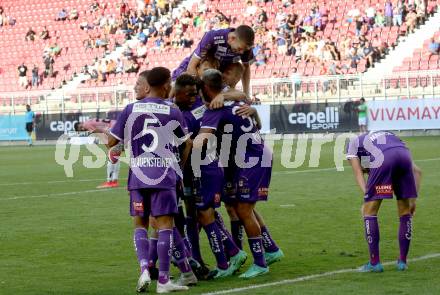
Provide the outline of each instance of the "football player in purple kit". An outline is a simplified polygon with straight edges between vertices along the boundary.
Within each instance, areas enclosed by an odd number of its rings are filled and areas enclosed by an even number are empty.
[[[212,251],[216,258],[217,262],[217,269],[210,274],[215,278],[219,278],[229,276],[239,269],[245,261],[247,257],[246,253],[238,248],[233,241],[231,236],[223,223],[220,215],[215,210],[220,204],[223,187],[223,183],[219,180],[223,179],[223,169],[219,166],[217,161],[214,161],[208,165],[201,167],[201,178],[194,177],[190,164],[186,167],[184,177],[187,189],[192,189],[193,193],[186,201],[193,201],[188,207],[196,207],[197,215],[197,219],[206,231]],[[188,74],[182,74],[176,80],[175,87],[176,93],[175,102],[181,109],[185,118],[188,127],[188,131],[192,133],[192,138],[195,138],[199,131],[201,120],[206,109],[202,100],[197,94],[197,80],[192,76]],[[195,220],[191,220],[191,222],[187,222],[188,230],[188,234],[192,243],[194,256],[200,259],[199,262],[203,264],[200,253],[198,237]],[[188,214],[190,219],[194,214]],[[228,265],[228,257],[230,257]]]
[[[220,72],[230,63],[237,63],[241,61],[244,66],[244,72],[242,78],[243,90],[249,97],[250,77],[251,79],[250,64],[254,58],[252,51],[252,47],[254,44],[255,34],[252,28],[246,25],[241,25],[236,28],[232,28],[216,30],[211,30],[205,34],[192,54],[188,57],[184,59],[177,69],[174,70],[173,75],[173,80],[175,80],[178,76],[184,72],[193,75],[197,75],[197,69],[201,62],[207,55],[212,56],[220,62]]]
[[[270,265],[281,260],[284,256],[283,252],[272,238],[262,216],[261,216],[254,207],[254,213],[260,226],[263,240],[264,252],[265,259],[267,264]],[[242,248],[243,230],[243,226],[237,214],[233,203],[235,199],[230,197],[235,194],[235,190],[225,189],[225,193],[228,193],[230,196],[224,199],[225,206],[231,221],[231,232],[234,241],[241,250]],[[241,79],[244,69],[240,63],[233,64],[229,64],[224,70],[222,74],[224,84],[231,90],[233,90]],[[236,115],[247,117],[252,117],[256,120],[256,128],[261,129],[261,122],[256,109],[246,104],[237,109]],[[231,187],[233,184],[225,185]],[[226,170],[224,174],[227,174]],[[227,201],[232,201],[231,203]]]
[[[265,145],[252,118],[237,115],[236,112],[243,103],[235,102],[229,102],[221,109],[206,111],[202,120],[202,126],[198,136],[194,141],[194,148],[201,149],[209,135],[215,133],[219,137],[223,131],[220,154],[220,158],[223,166],[233,166],[233,176],[236,187],[236,201],[234,205],[238,216],[243,223],[254,260],[253,265],[239,277],[244,278],[250,278],[267,273],[269,269],[265,260],[261,229],[253,210],[257,201],[267,200],[269,183],[270,183],[272,160],[272,153]],[[209,101],[218,95],[223,89],[222,73],[216,70],[206,70],[203,76],[203,92],[205,99]],[[230,148],[225,149],[223,139],[226,134]]]
[[[379,227],[377,215],[383,199],[390,199],[396,196],[398,212],[400,219],[400,224],[398,236],[400,251],[400,255],[397,261],[397,269],[403,271],[407,269],[407,257],[412,236],[412,217],[415,212],[415,203],[421,177],[421,171],[413,162],[409,150],[401,139],[391,132],[378,131],[363,134],[350,140],[347,149],[347,158],[350,162],[357,182],[364,196],[364,203],[362,207],[366,240],[368,244],[370,256],[370,261],[360,268],[360,272],[383,272],[383,267],[380,261],[379,248]],[[364,173],[368,173],[368,178],[365,182]]]
[[[119,116],[117,121],[109,132],[108,147],[110,148],[123,141],[128,147],[126,152],[130,152],[130,166],[128,180],[128,188],[130,196],[130,213],[133,217],[135,227],[134,240],[136,250],[141,268],[141,275],[139,279],[137,288],[138,292],[146,291],[151,281],[148,270],[148,250],[149,244],[147,231],[149,215],[153,216],[158,232],[158,240],[157,249],[159,260],[159,275],[156,293],[167,293],[173,291],[188,290],[188,286],[181,286],[170,281],[169,276],[170,263],[173,243],[173,217],[177,212],[176,189],[176,178],[181,169],[174,153],[173,142],[186,136],[185,123],[181,112],[170,103],[166,101],[171,87],[171,79],[169,69],[158,67],[152,69],[147,75],[141,73],[136,83],[135,89],[149,87],[149,93],[148,97],[127,105]],[[185,162],[191,147],[190,138],[183,142],[181,161]]]

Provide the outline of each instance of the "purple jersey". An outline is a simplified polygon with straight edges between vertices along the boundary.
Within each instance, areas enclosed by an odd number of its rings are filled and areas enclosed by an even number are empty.
[[[216,129],[218,137],[223,131],[223,136],[231,135],[231,142],[228,166],[226,170],[231,175],[225,175],[226,185],[230,180],[232,188],[237,189],[237,200],[244,202],[254,202],[263,200],[267,200],[272,168],[272,152],[265,146],[255,122],[253,118],[238,116],[235,111],[245,103],[231,102],[226,102],[223,109],[213,110],[207,110],[202,120],[202,128]],[[228,147],[222,143],[221,148],[219,152],[222,162],[225,160],[223,155]]]
[[[167,189],[175,187],[177,179],[177,175],[176,171],[180,171],[179,166],[178,159],[175,154],[177,138],[183,137],[186,133],[186,127],[183,116],[179,109],[163,99],[150,97],[133,103],[126,106],[119,116],[117,121],[110,132],[114,137],[122,141],[129,146],[127,150],[130,154],[130,165],[128,181],[128,190],[135,190],[144,188]]]
[[[237,153],[241,160],[248,161],[250,157],[257,157],[261,160],[265,147],[263,140],[256,125],[256,123],[254,119],[250,117],[244,117],[236,115],[235,113],[239,107],[245,103],[242,102],[225,102],[223,109],[211,110],[206,111],[202,120],[202,128],[207,128],[216,130],[218,134],[223,133],[231,133],[232,137],[231,148],[231,157],[237,155]],[[260,160],[258,164],[262,164]]]
[[[184,59],[177,69],[174,70],[172,77],[174,81],[180,74],[186,71],[190,60],[192,56],[202,59],[208,56],[212,56],[219,60],[221,69],[231,63],[237,63],[241,61],[244,64],[249,64],[254,58],[252,49],[244,52],[243,54],[234,53],[227,41],[229,33],[234,31],[236,29],[230,28],[226,29],[212,30],[205,34],[192,54],[188,57]]]
[[[369,172],[364,199],[365,202],[376,200],[392,198],[394,193],[398,199],[407,198],[417,198],[417,191],[412,168],[412,161],[410,153],[403,142],[397,136],[390,132],[379,131],[364,134],[352,139],[348,145],[347,158],[360,158],[363,168],[369,168]]]
[[[192,139],[194,139],[198,134],[200,129],[201,123],[202,118],[206,110],[206,106],[205,105],[200,97],[197,97],[196,102],[188,109],[181,108],[182,113],[184,117],[186,125],[188,129],[188,133],[192,133],[191,138]]]
[[[347,159],[353,158],[357,158],[361,159],[362,166],[365,168],[369,168],[369,164],[380,158],[386,150],[394,148],[401,147],[406,148],[405,144],[401,140],[401,139],[391,132],[378,131],[363,134],[358,136],[350,141],[347,147]]]

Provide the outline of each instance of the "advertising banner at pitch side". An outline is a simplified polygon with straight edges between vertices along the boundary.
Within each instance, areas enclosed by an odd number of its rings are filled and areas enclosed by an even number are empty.
[[[393,100],[371,101],[367,103],[368,107],[368,129],[373,131],[378,130],[406,130],[429,129],[440,129],[440,99],[406,99],[404,100]]]
[[[79,122],[83,122],[91,119],[100,118],[107,118],[107,113],[59,113],[57,114],[44,114],[40,116],[36,119],[36,128],[35,126],[37,140],[55,140],[59,138],[62,134],[68,134],[74,130],[75,123]]]
[[[358,131],[358,119],[354,104],[351,101],[346,103],[328,103],[284,105],[272,105],[270,109],[270,129],[276,129],[276,133],[326,133],[354,131]]]

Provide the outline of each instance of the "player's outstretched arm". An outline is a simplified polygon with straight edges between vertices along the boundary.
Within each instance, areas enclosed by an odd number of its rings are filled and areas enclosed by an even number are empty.
[[[201,59],[194,55],[192,55],[187,68],[187,74],[193,75],[196,76],[198,72],[197,73],[197,69],[200,63]]]
[[[356,181],[362,192],[364,195],[366,192],[366,182],[365,180],[363,171],[359,158],[350,158],[349,161],[352,167],[352,168]]]

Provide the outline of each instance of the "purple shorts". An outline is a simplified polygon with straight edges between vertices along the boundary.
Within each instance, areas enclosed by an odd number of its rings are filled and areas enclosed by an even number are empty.
[[[176,189],[150,189],[147,188],[143,189],[133,190],[129,191],[130,197],[130,216],[139,216],[144,217],[151,216],[155,217],[167,215],[172,215],[177,214],[178,210],[177,206]]]
[[[256,167],[252,168],[237,168],[235,172],[234,181],[237,188],[236,199],[240,202],[250,203],[254,203],[258,201],[267,201],[268,197],[269,184],[270,184],[272,168],[270,167]]]
[[[234,181],[234,176],[235,170],[231,168],[227,167],[229,168],[224,168],[224,185],[223,189],[222,200],[225,204],[232,205],[237,202],[236,193],[237,195],[237,189],[236,185]]]
[[[201,168],[200,189],[199,194],[196,195],[196,205],[197,209],[201,210],[205,210],[209,208],[216,208],[220,207],[223,188],[224,173],[222,168],[216,165],[214,166],[205,166]]]
[[[367,184],[367,193],[364,200],[366,202],[383,199],[392,199],[394,194],[397,199],[416,198],[417,194],[416,185],[413,173],[411,156],[409,150],[405,148],[398,147],[386,150],[383,154],[384,156],[384,163],[378,168],[371,168],[369,174]]]

